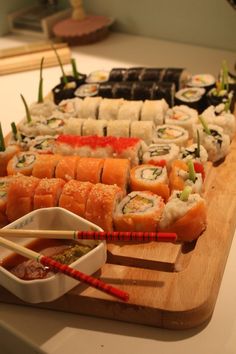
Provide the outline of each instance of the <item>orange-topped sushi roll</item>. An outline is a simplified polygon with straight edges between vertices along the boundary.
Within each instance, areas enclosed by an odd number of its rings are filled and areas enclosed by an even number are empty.
[[[48,179],[49,178],[45,178],[41,179],[35,191],[34,198],[34,209],[45,208],[50,207],[54,207],[58,205],[59,200],[65,181],[62,179],[58,178],[54,178]]]
[[[37,153],[28,151],[29,152],[20,152],[14,155],[9,161],[7,165],[7,174],[10,175],[14,175],[18,173],[28,176],[32,175],[33,168],[35,163],[37,159],[38,154]]]
[[[10,222],[14,221],[24,215],[32,211],[33,209],[33,204],[34,194],[40,180],[41,179],[31,176],[30,177],[20,175],[22,176],[17,176],[11,180],[8,191],[7,202],[6,214]]]
[[[123,198],[117,207],[114,215],[114,219],[115,229],[119,231],[147,231],[154,232],[156,231],[162,214],[164,209],[164,203],[163,199],[159,196],[149,191],[133,191]]]
[[[104,163],[104,159],[100,158],[96,158],[90,157],[91,158],[81,157],[78,161],[77,165],[76,178],[77,180],[82,181],[88,181],[95,184],[101,182],[102,171]]]
[[[4,177],[0,178],[0,228],[8,224],[8,219],[6,215],[7,199],[7,197],[9,186],[11,179],[10,177]]]
[[[76,177],[77,164],[79,157],[77,156],[62,156],[58,163],[57,164],[55,172],[55,177],[64,179],[66,181],[77,178]]]
[[[37,159],[33,167],[32,174],[34,176],[40,178],[53,178],[55,175],[55,171],[57,164],[59,161],[61,157],[61,155],[54,154],[56,155],[48,154],[40,154]]]
[[[17,145],[8,145],[4,150],[0,150],[0,177],[7,176],[7,167],[8,163],[12,158],[12,157],[20,151],[20,147]]]
[[[90,221],[99,226],[106,231],[113,231],[113,216],[116,206],[121,199],[123,194],[121,189],[115,185],[107,185],[99,183],[94,185],[89,194],[85,214],[85,218]]]
[[[105,184],[111,185],[115,184],[120,187],[123,191],[124,194],[126,194],[129,181],[130,173],[130,161],[127,159],[120,159],[106,158],[104,163],[101,182]]]
[[[83,182],[75,180],[71,180],[65,184],[62,191],[59,201],[59,207],[60,207],[64,208],[82,217],[85,217],[85,212],[88,196],[93,186],[93,184],[89,182]]]
[[[167,170],[166,167],[156,166],[147,164],[143,164],[132,168],[131,170],[130,183],[130,189],[133,191],[150,191],[162,197],[166,201],[168,200],[170,192],[169,190]]]

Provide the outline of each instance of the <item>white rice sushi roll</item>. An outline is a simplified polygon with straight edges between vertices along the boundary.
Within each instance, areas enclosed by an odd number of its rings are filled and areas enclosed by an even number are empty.
[[[165,120],[165,124],[167,124],[176,125],[184,128],[188,131],[190,139],[192,137],[193,133],[193,126],[198,123],[198,114],[197,110],[191,108],[185,105],[181,105],[179,106],[175,106],[171,108],[166,112],[164,120]]]
[[[202,145],[203,145],[207,152],[209,161],[216,162],[222,159],[228,154],[230,145],[230,137],[226,134],[224,134],[223,129],[216,125],[210,124],[206,126],[206,128],[201,125],[196,125],[194,135],[194,142],[198,141],[197,140],[197,129],[199,132],[200,140]]]
[[[133,121],[132,123],[131,121],[130,136],[132,137],[139,138],[143,140],[147,145],[150,145],[153,141],[155,130],[154,124],[153,121]]]
[[[102,119],[98,120],[87,118],[83,124],[82,129],[82,135],[85,136],[94,136],[92,135],[101,136],[106,136],[108,120]]]
[[[65,116],[66,117],[81,117],[81,113],[80,113],[83,100],[80,98],[77,97],[73,98],[64,100],[59,103],[58,108]]]
[[[187,86],[190,87],[196,87],[205,88],[207,91],[213,87],[215,86],[216,80],[214,76],[210,74],[194,74],[196,75],[192,75],[187,83]]]
[[[198,144],[195,143],[187,147],[182,147],[180,150],[179,156],[178,158],[186,162],[191,159],[191,160],[202,163],[204,165],[208,160],[208,154],[206,150],[203,145],[200,145],[198,148]]]
[[[40,129],[42,125],[42,124],[46,124],[46,118],[45,118],[41,116],[32,116],[31,119],[32,117],[31,121],[29,121],[26,119],[19,123],[18,127],[18,131],[21,135],[29,137],[35,137],[40,134]]]
[[[99,114],[98,119],[114,120],[117,119],[119,110],[122,105],[123,105],[124,101],[124,99],[114,99],[104,98],[101,102],[99,109]]]
[[[129,120],[111,120],[107,122],[107,136],[124,137],[129,137],[130,135],[130,131],[131,121]]]
[[[169,144],[151,144],[144,153],[142,158],[142,162],[146,164],[150,164],[159,165],[163,166],[164,164],[169,169],[172,162],[173,161],[178,158],[179,150],[179,146],[175,144],[171,143]]]
[[[189,134],[187,130],[181,127],[173,125],[168,124],[164,124],[164,125],[157,126],[155,133],[154,140],[155,143],[164,144],[168,144],[173,143],[179,146],[186,146],[189,138]]]
[[[29,107],[30,113],[33,116],[41,116],[46,118],[52,115],[52,114],[57,108],[57,107],[53,101],[49,100],[44,100],[44,101],[39,103],[37,102],[34,103]]]
[[[40,125],[38,127],[38,134],[41,135],[55,135],[62,134],[63,132],[66,120],[66,118],[64,118],[60,112],[54,112],[54,115],[51,116],[42,121]]]
[[[164,116],[166,112],[169,107],[167,103],[164,99],[160,99],[162,100],[145,100],[141,111],[141,120],[144,121],[148,120],[149,121],[153,121],[155,125],[160,125],[164,123]]]
[[[236,130],[236,119],[234,115],[229,111],[225,112],[225,105],[222,103],[217,106],[213,106],[213,105],[209,106],[205,111],[203,111],[201,115],[208,124],[218,125],[218,126],[222,127],[225,134],[229,135],[230,139],[232,140],[235,134]]]
[[[206,91],[204,88],[196,87],[186,87],[176,92],[175,97],[175,104],[178,105],[184,104],[188,106],[198,110],[198,111],[202,111],[205,106],[205,95]]]
[[[119,109],[117,119],[120,120],[127,120],[136,121],[140,120],[141,110],[143,105],[143,101],[139,100],[137,101],[124,101],[124,102]]]
[[[86,97],[81,104],[80,115],[81,118],[90,118],[97,119],[98,117],[99,107],[102,101],[102,97]]]
[[[64,128],[63,130],[63,134],[70,135],[76,135],[81,136],[82,134],[82,129],[84,122],[85,124],[86,119],[75,118],[71,117],[72,118],[68,118],[65,122]]]
[[[57,137],[57,135],[51,136],[53,135],[47,135],[43,136],[38,136],[28,142],[28,150],[40,153],[53,153],[54,149],[55,141]]]

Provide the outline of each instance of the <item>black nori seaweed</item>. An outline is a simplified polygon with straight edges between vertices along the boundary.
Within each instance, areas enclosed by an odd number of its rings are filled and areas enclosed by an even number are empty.
[[[127,81],[140,81],[141,76],[143,71],[144,71],[144,68],[142,67],[132,67],[128,69],[127,69],[124,80]]]
[[[153,89],[152,98],[154,100],[165,99],[168,104],[172,107],[174,104],[175,86],[175,84],[170,82],[158,82],[154,85]]]
[[[135,82],[134,84],[133,82],[132,95],[132,100],[147,100],[145,99],[151,100],[152,98],[153,90],[155,83],[153,82]]]
[[[113,68],[110,73],[108,81],[113,81],[118,82],[123,81],[126,73],[127,69],[123,68]]]
[[[76,89],[77,88],[65,88],[65,84],[64,83],[60,83],[52,89],[53,96],[55,104],[59,104],[62,100],[67,99],[73,98],[75,97],[74,93]]]
[[[133,84],[132,82],[119,82],[114,85],[114,91],[113,89],[114,97],[115,98],[123,98],[127,100],[131,100],[132,96],[132,92]]]
[[[176,90],[179,90],[180,88],[180,79],[182,72],[186,69],[180,68],[167,68],[164,73],[162,80],[164,82],[171,82],[175,83],[176,87]]]
[[[164,74],[164,69],[162,68],[144,68],[140,76],[140,80],[143,81],[153,81],[158,82],[162,81],[162,78]]]
[[[83,74],[78,74],[79,76],[77,80],[73,75],[66,75],[66,78],[68,82],[75,82],[77,87],[78,87],[82,84],[85,83],[85,82],[87,75]],[[64,79],[62,75],[60,78],[60,83],[62,84],[64,83]]]
[[[98,93],[97,95],[104,98],[114,98],[113,90],[114,86],[114,82],[109,82],[109,81],[107,82],[101,83],[97,86],[99,87],[98,89]]]

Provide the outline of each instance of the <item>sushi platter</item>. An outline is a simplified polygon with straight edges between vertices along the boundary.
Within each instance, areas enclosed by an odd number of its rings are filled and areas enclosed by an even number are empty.
[[[62,71],[60,82],[45,99],[39,97],[38,102],[29,107],[22,96],[26,111],[26,117],[17,127],[12,123],[12,132],[5,140],[9,155],[7,163],[2,157],[0,179],[2,191],[7,194],[6,208],[0,210],[1,227],[11,222],[15,223],[34,209],[53,206],[64,208],[107,231],[177,232],[179,242],[107,242],[107,259],[101,265],[94,275],[100,279],[129,293],[129,300],[124,303],[91,287],[79,284],[55,300],[35,303],[21,299],[1,286],[0,301],[4,302],[83,314],[172,329],[183,329],[196,327],[210,320],[215,305],[236,225],[236,185],[235,181],[236,159],[235,83],[229,87],[227,68],[223,66],[220,89],[212,75],[189,75],[185,69],[164,68],[114,68],[110,72],[98,71],[87,75],[76,72],[76,64],[72,62],[74,79]],[[217,101],[212,101],[211,93]],[[16,209],[16,203],[22,206]]]

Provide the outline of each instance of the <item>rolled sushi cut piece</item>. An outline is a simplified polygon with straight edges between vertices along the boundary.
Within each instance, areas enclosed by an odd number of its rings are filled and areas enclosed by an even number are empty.
[[[75,118],[71,117],[66,120],[65,123],[63,130],[63,134],[68,135],[72,135],[81,136],[83,132],[83,127],[84,123],[88,120],[80,118]]]
[[[44,136],[39,135],[32,139],[28,139],[27,142],[27,150],[34,152],[41,153],[47,153],[45,154],[53,153],[54,151],[55,139],[56,141],[57,135],[42,135]]]
[[[85,83],[99,83],[108,81],[110,72],[106,70],[98,70],[91,72],[87,77],[85,81],[87,82]]]
[[[79,158],[78,156],[67,156],[63,157],[63,155],[60,160],[58,162],[56,166],[55,172],[55,176],[56,178],[60,178],[66,181],[68,181],[76,178],[77,166]]]
[[[101,182],[104,163],[104,159],[100,158],[90,157],[82,157],[78,159],[76,169],[76,180],[87,182],[87,181],[95,184]]]
[[[130,178],[130,185],[131,191],[150,191],[162,197],[166,201],[168,200],[170,193],[168,182],[168,178],[167,171],[166,167],[157,166],[146,164],[142,164],[131,169]]]
[[[142,68],[144,69],[140,72],[139,79],[141,81],[148,81],[161,82],[163,78],[165,70],[164,68]]]
[[[80,115],[81,118],[90,118],[97,119],[98,117],[99,106],[100,106],[102,99],[102,97],[85,97],[81,104]]]
[[[123,98],[127,100],[131,100],[132,99],[132,95],[133,83],[131,82],[117,82],[119,83],[115,83],[113,89],[113,97],[116,98]]]
[[[203,145],[199,145],[196,143],[193,144],[188,146],[180,148],[180,152],[178,158],[186,162],[191,159],[194,162],[199,162],[204,165],[205,165],[208,160],[208,154],[206,150]]]
[[[176,90],[175,85],[174,83],[170,82],[158,82],[154,85],[152,93],[152,99],[155,100],[159,100],[164,99],[168,104],[171,108],[174,104],[174,99]]]
[[[140,120],[141,110],[143,105],[143,101],[139,100],[141,101],[125,101],[119,109],[118,113],[117,120],[127,120],[136,121]]]
[[[123,194],[122,190],[116,185],[107,185],[100,183],[96,183],[92,188],[88,196],[87,201],[85,213],[85,218],[90,221],[99,226],[105,231],[113,231],[113,216],[117,205],[122,198]]]
[[[149,191],[133,191],[123,198],[119,204],[118,204],[114,214],[114,219],[115,229],[119,231],[148,231],[153,232],[157,231],[158,225],[164,209],[165,205],[163,199],[159,196]]]
[[[190,77],[186,85],[189,87],[198,87],[206,89],[207,92],[215,86],[216,80],[214,76],[210,74],[205,74],[205,73],[203,74],[195,74]]]
[[[101,83],[99,84],[98,89],[97,96],[104,98],[111,98],[109,99],[115,98],[114,95],[114,88],[115,82],[107,81],[109,82]]]
[[[99,85],[100,84],[94,83],[90,83],[88,84],[84,84],[79,87],[74,91],[74,95],[77,97],[81,98],[97,96],[98,95]]]
[[[130,136],[130,132],[131,122],[130,120],[110,120],[112,121],[107,121],[107,136],[122,137],[128,137]]]
[[[145,100],[142,106],[141,115],[141,121],[153,121],[155,125],[160,125],[164,124],[164,116],[167,111],[169,107],[167,103],[164,99],[160,99],[162,100]]]
[[[7,146],[6,147],[2,131],[1,124],[0,125],[0,177],[3,177],[7,175],[7,166],[9,162],[14,156],[16,154],[20,152],[20,146],[17,144],[11,144]]]
[[[67,119],[60,116],[62,115],[58,114],[56,114],[54,115],[49,117],[42,121],[41,124],[38,125],[38,135],[55,135],[62,134],[63,132],[66,120]]]
[[[116,185],[122,189],[124,195],[126,195],[130,177],[130,161],[127,159],[122,159],[106,158],[104,162],[101,181],[104,184],[112,185]]]
[[[119,108],[123,105],[124,101],[123,99],[108,99],[106,98],[102,100],[102,101],[99,108],[99,114],[98,118],[101,119],[112,120],[117,119]]]
[[[34,164],[32,172],[32,176],[39,178],[52,178],[55,176],[55,172],[57,164],[59,161],[61,157],[61,155],[55,154],[39,154]]]
[[[151,100],[153,95],[153,92],[155,84],[154,82],[149,82],[151,81],[145,82],[140,82],[136,81],[138,82],[134,82],[132,88],[132,95],[131,100]]]
[[[0,228],[1,228],[8,224],[8,222],[9,222],[6,214],[7,202],[7,198],[9,186],[12,178],[10,177],[1,177],[0,180]]]
[[[61,194],[65,182],[63,179],[57,178],[45,178],[41,179],[37,186],[35,190],[34,197],[34,209],[47,208],[54,207],[58,206],[59,198]]]
[[[192,87],[188,88],[184,88],[177,91],[175,95],[175,105],[186,105],[192,108],[197,110],[198,112],[202,112],[206,107],[206,102],[205,97],[206,91],[204,88],[196,87]]]
[[[205,201],[199,194],[195,193],[186,193],[186,190],[182,192],[180,191],[175,191],[171,196],[165,206],[159,225],[159,230],[166,232],[176,232],[179,241],[190,242],[198,238],[203,232],[206,228],[207,224],[207,210]],[[183,198],[183,194],[188,194],[188,196]]]
[[[186,82],[187,82],[189,78],[189,74],[186,70],[185,68],[166,68],[162,77],[162,81],[165,82],[172,82],[175,84],[176,88],[176,90],[178,90],[186,86]]]
[[[132,123],[131,121],[130,133],[130,137],[143,139],[142,140],[148,145],[149,145],[153,142],[155,133],[155,127],[153,121],[133,121]]]
[[[132,166],[138,165],[140,163],[143,153],[144,150],[146,150],[147,146],[143,140],[138,138],[125,138],[119,137],[121,138],[116,138],[116,139],[113,145],[114,146],[114,150],[113,157],[120,158],[124,158],[129,160]]]
[[[44,101],[39,103],[37,102],[33,103],[29,108],[31,115],[37,117],[37,116],[46,118],[52,115],[55,110],[57,110],[57,105],[52,101],[48,99],[49,100],[44,100]]]
[[[181,127],[174,125],[166,124],[162,124],[164,125],[157,126],[154,138],[154,142],[160,144],[168,144],[173,143],[179,146],[186,146],[189,138],[189,134],[187,130]]]
[[[81,115],[81,109],[83,102],[83,100],[77,97],[76,97],[72,99],[68,99],[61,101],[59,105],[58,106],[59,111],[64,114],[60,116],[59,116],[57,111],[53,114],[58,117],[64,118],[67,117],[67,118],[72,117],[80,117]]]
[[[167,110],[167,111],[164,118],[165,124],[176,125],[181,127],[187,130],[189,134],[189,138],[192,138],[193,134],[193,129],[194,125],[198,123],[198,114],[197,110],[191,108],[185,105],[181,105],[179,106],[175,106]]]
[[[126,70],[123,76],[125,81],[141,81],[141,77],[144,70],[144,68],[142,67],[133,67],[126,69]]]
[[[85,120],[82,127],[82,135],[85,136],[100,136],[98,137],[106,136],[107,131],[107,127],[108,121],[104,119],[94,120],[96,119],[93,119],[89,118]]]
[[[109,80],[107,81],[112,81],[119,82],[124,80],[127,70],[126,68],[114,68],[110,71]]]
[[[170,144],[153,144],[149,145],[147,149],[143,154],[142,158],[142,162],[145,164],[151,164],[159,166],[166,166],[168,170],[169,169],[171,165],[172,161],[176,160],[178,156],[180,150],[179,146],[173,143],[168,143]]]
[[[37,159],[38,155],[36,152],[32,152],[28,151],[29,152],[20,152],[13,156],[11,160],[10,159],[7,165],[7,174],[10,175],[15,175],[19,173],[23,175],[29,176],[32,175],[33,168]]]

